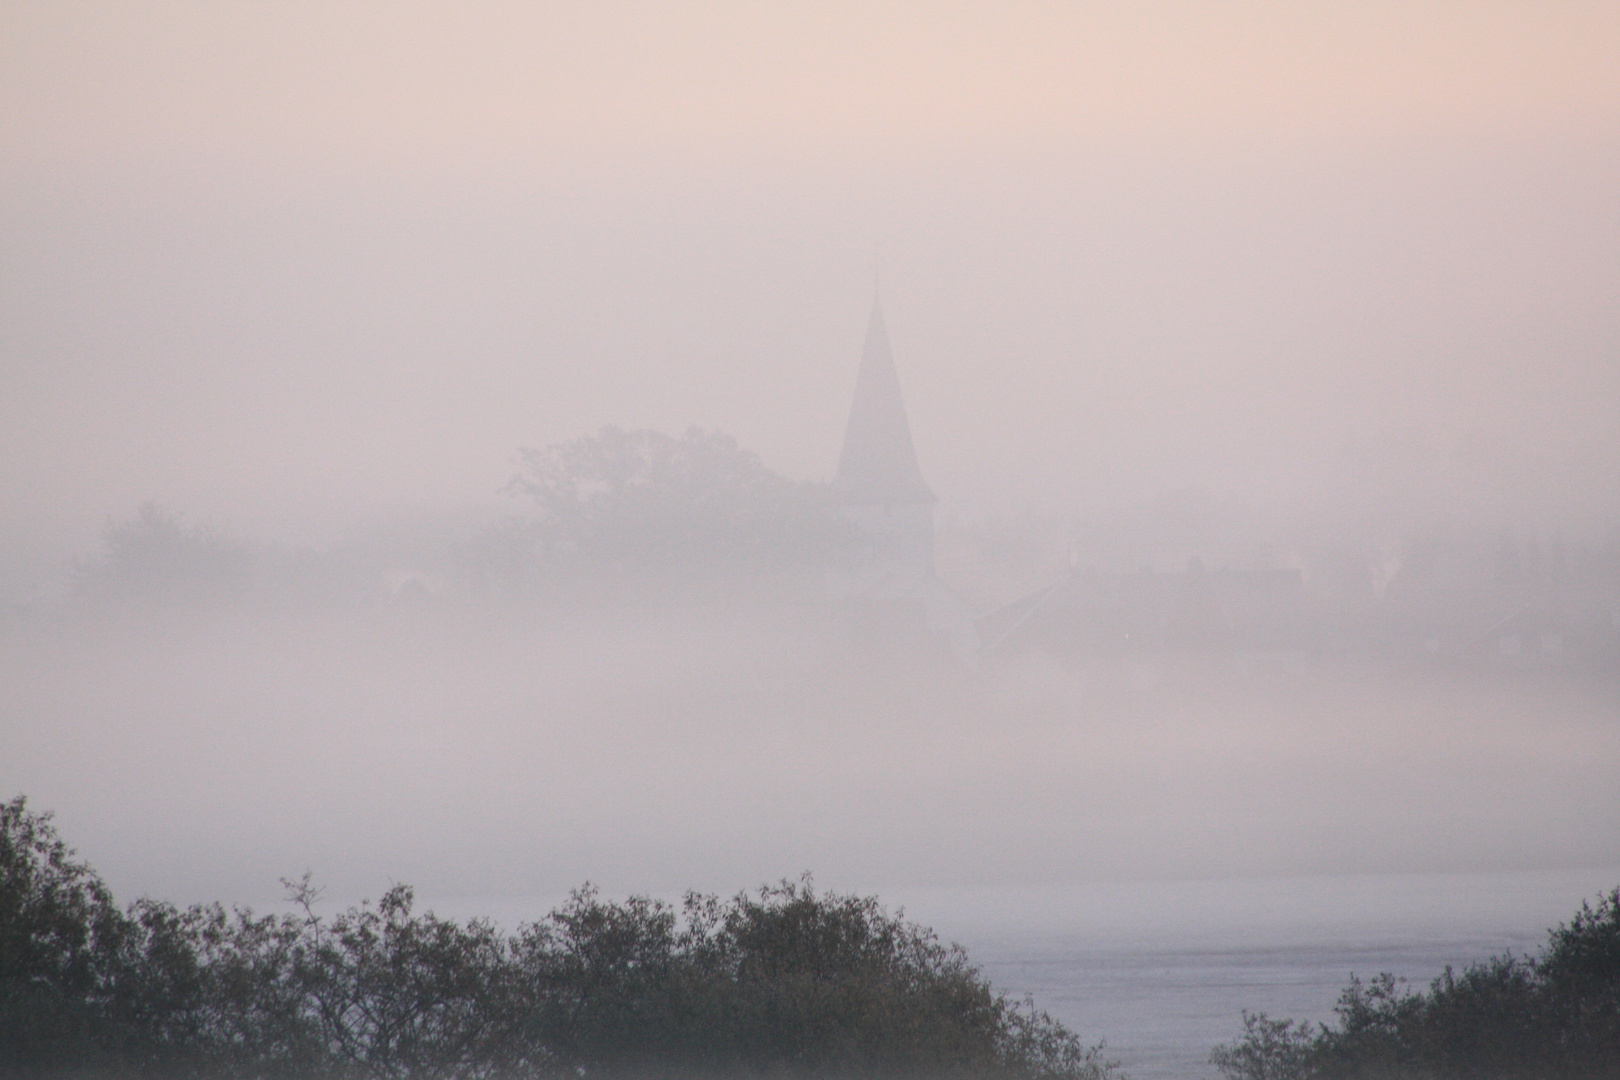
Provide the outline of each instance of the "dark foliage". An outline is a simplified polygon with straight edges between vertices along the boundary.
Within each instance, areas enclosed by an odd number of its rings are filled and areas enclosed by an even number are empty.
[[[681,909],[643,897],[607,903],[588,887],[546,918],[509,936],[480,919],[462,923],[414,912],[411,889],[396,886],[379,901],[323,919],[308,878],[287,884],[300,914],[265,917],[208,904],[183,910],[146,899],[120,911],[99,879],[62,844],[48,821],[18,798],[0,807],[0,1077],[345,1078],[816,1077],[976,1077],[1036,1080],[1102,1080],[1114,1071],[1101,1055],[1044,1014],[995,993],[962,952],[866,898],[816,893],[806,879],[731,898],[689,895]]]
[[[522,937],[523,969],[545,985],[534,1020],[542,1028],[538,1042],[550,1048],[564,1066],[617,1075],[749,1075],[1099,1077],[1108,1074],[1097,1047],[1086,1047],[1047,1016],[995,994],[958,947],[943,945],[927,930],[888,915],[872,898],[818,894],[805,882],[786,882],[726,901],[690,894],[679,917],[670,906],[643,899],[607,905],[588,889]]]
[[[1311,1031],[1307,1025],[1244,1014],[1245,1032],[1235,1043],[1215,1048],[1211,1060],[1229,1080],[1593,1080],[1620,1076],[1620,892],[1619,888],[1550,933],[1548,945],[1539,957],[1500,956],[1457,972],[1448,969],[1423,992],[1407,990],[1393,975],[1383,974],[1366,983],[1352,978],[1337,1007],[1338,1023]]]
[[[86,1068],[98,1063],[97,1037],[104,1029],[97,1006],[106,989],[106,957],[118,949],[126,923],[102,882],[87,866],[76,861],[50,825],[49,815],[31,814],[21,798],[0,806],[0,1033],[0,1067],[12,1072],[51,1065]]]

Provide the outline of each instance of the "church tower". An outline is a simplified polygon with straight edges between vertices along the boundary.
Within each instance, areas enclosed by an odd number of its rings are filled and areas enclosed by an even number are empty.
[[[934,573],[934,505],[937,500],[924,481],[919,468],[881,308],[875,297],[834,485],[841,513],[862,532],[868,545],[867,572],[904,579],[929,579]]]

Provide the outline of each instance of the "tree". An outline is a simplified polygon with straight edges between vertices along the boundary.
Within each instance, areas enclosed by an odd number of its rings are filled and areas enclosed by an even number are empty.
[[[728,435],[692,428],[679,438],[656,432],[605,427],[595,435],[521,453],[523,469],[510,487],[531,497],[540,512],[537,529],[543,560],[577,570],[657,575],[770,570],[825,563],[849,538],[847,526],[836,516],[827,485],[792,482],[772,472]]]
[[[389,1079],[426,1076],[473,1077],[508,1074],[519,1054],[510,1027],[508,948],[503,936],[488,922],[476,919],[463,923],[413,913],[413,890],[403,884],[390,889],[375,907],[362,904],[325,923],[313,913],[313,893],[306,878],[292,888],[305,913],[302,932],[293,944],[292,971],[304,999],[302,1010],[317,1033],[319,1045],[342,1073]]]
[[[1235,1043],[1217,1046],[1212,1052],[1210,1060],[1228,1080],[1291,1080],[1302,1075],[1315,1040],[1310,1024],[1288,1020],[1273,1020],[1264,1013],[1251,1013],[1245,1009],[1242,1013],[1244,1033]]]
[[[133,520],[117,524],[109,522],[103,531],[103,555],[79,566],[78,583],[80,594],[96,600],[170,604],[237,599],[248,586],[250,560],[247,550],[200,527],[183,525],[179,516],[150,501],[141,506]]]
[[[322,918],[308,877],[288,884],[297,913],[274,916],[141,899],[121,913],[99,879],[20,798],[0,807],[0,1077],[50,1080],[98,1076],[182,1080],[433,1080],[457,1078],[552,1080],[769,1076],[789,1080],[928,1077],[995,1080],[1107,1080],[1115,1068],[1051,1017],[997,994],[961,951],[867,898],[816,893],[807,878],[722,900],[692,893],[680,909],[647,897],[607,902],[588,886],[542,921],[508,935],[484,920],[455,921],[415,912],[410,887],[397,885],[378,901]]]
[[[645,897],[607,904],[588,888],[525,935],[521,948],[526,967],[543,991],[532,996],[540,1008],[534,1025],[561,1073],[599,1076],[970,1077],[1058,1080],[1102,1080],[1114,1072],[1099,1046],[1088,1046],[1047,1015],[996,993],[959,947],[942,945],[932,932],[888,913],[874,898],[817,893],[806,877],[738,895],[729,900],[689,893],[681,910]]]
[[[1457,972],[1449,968],[1423,992],[1409,991],[1390,973],[1363,983],[1353,977],[1336,1007],[1337,1023],[1311,1032],[1306,1025],[1244,1014],[1245,1032],[1235,1043],[1214,1048],[1211,1059],[1229,1080],[1463,1080],[1593,1080],[1614,1075],[1614,1063],[1620,1060],[1620,888],[1602,897],[1595,908],[1585,903],[1570,922],[1551,931],[1546,950],[1538,957],[1497,956]]]
[[[1601,897],[1595,907],[1585,903],[1569,922],[1551,931],[1547,949],[1535,964],[1535,978],[1542,994],[1549,1027],[1558,1033],[1561,1057],[1572,1072],[1596,1076],[1620,1059],[1620,887]]]
[[[109,960],[125,935],[126,925],[106,886],[88,865],[78,861],[51,825],[51,815],[31,812],[22,796],[0,805],[0,1075],[67,1067],[87,1068],[101,1062],[105,1031],[103,1004],[107,987]]]

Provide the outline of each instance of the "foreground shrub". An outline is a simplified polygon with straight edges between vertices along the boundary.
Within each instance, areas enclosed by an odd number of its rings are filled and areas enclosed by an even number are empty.
[[[1591,905],[1585,903],[1570,922],[1551,931],[1547,947],[1538,958],[1500,956],[1455,972],[1449,968],[1431,983],[1427,992],[1412,991],[1387,972],[1366,983],[1352,979],[1336,1007],[1337,1024],[1317,1027],[1245,1013],[1243,1036],[1214,1050],[1210,1059],[1229,1080],[1609,1080],[1620,1075],[1620,888]]]
[[[49,816],[30,814],[21,798],[0,806],[0,1067],[13,1073],[50,1066],[92,1067],[100,1061],[97,1049],[107,1025],[97,1008],[106,991],[107,958],[117,950],[126,922],[103,883],[88,866],[78,861],[50,827]]]
[[[269,917],[209,904],[185,909],[145,899],[121,911],[92,870],[74,860],[49,823],[19,798],[0,807],[0,1077],[393,1078],[770,1077],[981,1077],[993,1080],[1105,1080],[1114,1067],[1047,1015],[995,992],[962,951],[861,897],[817,893],[806,878],[726,899],[691,894],[680,909],[646,897],[608,903],[588,886],[542,920],[509,936],[484,920],[458,922],[415,912],[410,888],[394,887],[380,900],[324,919],[308,879],[287,884],[299,913]]]

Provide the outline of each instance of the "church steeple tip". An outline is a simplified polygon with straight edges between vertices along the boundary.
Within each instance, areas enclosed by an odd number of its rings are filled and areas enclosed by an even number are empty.
[[[847,505],[931,505],[938,500],[924,483],[917,460],[880,302],[874,286],[874,298],[835,484],[842,502]]]

